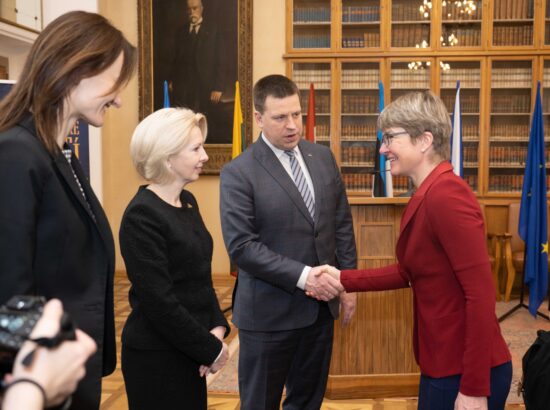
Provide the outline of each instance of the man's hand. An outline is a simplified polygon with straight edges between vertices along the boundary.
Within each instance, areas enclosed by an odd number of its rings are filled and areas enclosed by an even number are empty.
[[[341,322],[342,326],[346,326],[351,320],[354,314],[356,309],[357,297],[355,293],[348,293],[344,292],[340,294],[340,312]]]
[[[339,295],[344,289],[338,280],[334,279],[331,275],[322,273],[328,272],[329,266],[325,265],[323,266],[313,267],[310,271],[306,280],[305,289],[307,295],[323,301],[328,301],[333,299]]]
[[[466,396],[459,392],[457,398],[455,402],[454,410],[487,410],[488,408],[487,397],[480,397]]]
[[[216,104],[220,102],[222,94],[222,92],[220,91],[212,91],[210,95],[210,100],[211,102]]]

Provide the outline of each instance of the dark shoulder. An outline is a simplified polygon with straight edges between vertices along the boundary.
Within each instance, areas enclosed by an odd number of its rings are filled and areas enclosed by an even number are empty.
[[[47,161],[50,157],[46,149],[36,136],[26,128],[19,125],[13,127],[0,133],[0,154],[6,155],[16,155],[19,160],[27,158],[43,159]]]
[[[149,219],[159,221],[165,219],[166,215],[166,210],[162,205],[162,200],[151,191],[147,189],[145,185],[139,187],[138,191],[128,204],[123,216],[123,221],[130,219]]]

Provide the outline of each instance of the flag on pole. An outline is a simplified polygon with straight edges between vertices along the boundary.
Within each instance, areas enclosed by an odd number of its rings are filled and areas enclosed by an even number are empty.
[[[393,197],[393,183],[391,174],[388,170],[389,162],[387,163],[385,156],[380,154],[379,152],[382,142],[382,130],[377,130],[377,135],[375,151],[375,170],[373,188],[373,196],[382,196]],[[379,86],[379,113],[383,111],[385,105],[384,96],[384,87],[382,81],[379,80],[378,84]]]
[[[165,79],[163,86],[164,98],[163,104],[163,108],[170,108],[170,104],[169,91],[168,83]]]
[[[310,85],[308,104],[308,108],[306,124],[306,139],[311,142],[315,142],[316,133],[315,132],[315,105],[314,86],[312,82]]]
[[[524,281],[529,287],[529,312],[535,316],[547,293],[548,285],[548,238],[547,215],[547,195],[545,161],[544,128],[540,90],[541,85],[539,80],[537,87],[537,91],[534,111],[531,124],[528,147],[528,151],[521,198],[518,232],[525,243]]]
[[[233,124],[232,147],[232,159],[236,158],[246,147],[246,143],[244,139],[244,126],[241,105],[239,82],[236,80],[235,87],[235,92],[234,115]]]
[[[462,136],[461,116],[460,99],[460,81],[457,81],[455,103],[454,110],[452,116],[453,128],[451,138],[451,162],[453,166],[453,170],[455,174],[463,178],[464,174],[463,167],[463,159]]]

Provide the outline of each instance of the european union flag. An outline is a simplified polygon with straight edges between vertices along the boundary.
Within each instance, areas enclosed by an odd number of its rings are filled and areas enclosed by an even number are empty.
[[[529,311],[535,316],[547,293],[548,285],[548,236],[547,213],[547,198],[543,117],[540,91],[541,85],[538,81],[535,107],[532,119],[531,129],[529,138],[528,153],[522,191],[518,233],[525,243],[526,249],[524,271],[524,281],[529,287]]]

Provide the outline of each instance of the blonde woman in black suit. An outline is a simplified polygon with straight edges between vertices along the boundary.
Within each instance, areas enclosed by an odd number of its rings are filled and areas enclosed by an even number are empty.
[[[185,188],[187,184],[197,180],[208,157],[203,146],[207,131],[206,118],[187,109],[166,108],[153,113],[139,124],[132,138],[131,153],[134,164],[140,175],[151,183],[140,187],[125,211],[120,230],[121,250],[131,284],[129,299],[132,310],[124,327],[122,338],[122,367],[130,409],[169,409],[178,408],[207,409],[205,376],[220,369],[228,359],[228,349],[223,339],[229,331],[228,323],[220,309],[212,283],[211,268],[213,241],[203,222],[196,199]]]
[[[74,395],[72,408],[83,410],[100,408],[101,376],[111,374],[116,364],[113,299],[114,243],[107,218],[76,157],[66,143],[66,138],[78,119],[82,119],[97,127],[102,126],[107,108],[121,106],[120,93],[131,77],[135,69],[136,51],[119,30],[98,14],[76,11],[62,15],[52,22],[41,32],[31,49],[17,84],[0,104],[0,284],[0,305],[15,294],[32,294],[59,299],[80,328],[93,338],[98,348],[87,364],[87,372]]]

